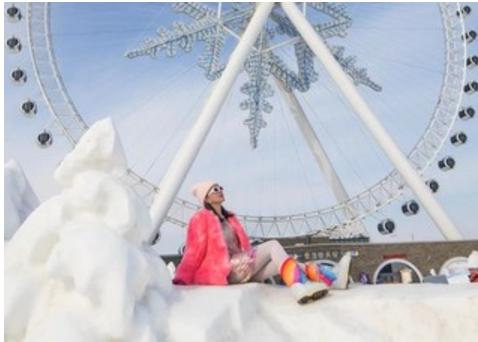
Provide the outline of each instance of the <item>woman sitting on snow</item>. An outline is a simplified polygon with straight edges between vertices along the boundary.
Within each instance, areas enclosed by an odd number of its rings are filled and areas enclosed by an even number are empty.
[[[262,282],[268,278],[279,274],[283,281],[291,290],[298,303],[302,304],[312,300],[317,300],[327,294],[329,286],[343,289],[347,287],[349,269],[351,256],[347,253],[339,263],[340,270],[337,278],[328,268],[317,267],[314,263],[303,265],[297,263],[292,257],[288,256],[281,245],[275,240],[268,241],[252,248],[244,229],[234,214],[226,210],[222,205],[225,200],[223,187],[213,181],[205,181],[193,187],[192,193],[204,208],[194,214],[190,221],[188,228],[185,253],[172,282],[177,285],[220,285],[237,284],[249,282]]]

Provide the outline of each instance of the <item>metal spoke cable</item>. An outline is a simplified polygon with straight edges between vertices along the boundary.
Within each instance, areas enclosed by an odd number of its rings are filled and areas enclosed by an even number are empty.
[[[192,104],[189,110],[183,114],[183,117],[181,121],[177,123],[174,127],[169,127],[168,132],[168,137],[169,135],[168,141],[172,141],[173,138],[176,134],[180,127],[184,127],[189,118],[191,113],[196,113],[198,108],[200,107],[200,103],[204,100],[205,96],[208,91],[208,87],[204,87],[201,93]],[[164,144],[158,152],[154,159],[149,166],[145,172],[145,176],[149,174],[149,173],[157,163],[163,156],[165,151],[170,148],[170,145]]]

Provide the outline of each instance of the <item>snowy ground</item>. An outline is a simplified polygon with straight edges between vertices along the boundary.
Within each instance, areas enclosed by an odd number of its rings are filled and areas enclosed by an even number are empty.
[[[127,168],[120,141],[110,120],[103,120],[90,128],[74,151],[67,155],[54,174],[63,191],[39,206],[18,164],[6,163],[5,176],[5,240],[4,340],[8,342],[26,341],[75,342],[165,341],[169,342],[208,341],[421,341],[476,341],[478,334],[478,284],[442,285],[432,284],[356,286],[346,291],[332,291],[321,301],[303,306],[296,304],[288,288],[262,284],[219,287],[174,287],[171,283],[171,276],[163,260],[144,242],[152,228],[148,209],[122,180]]]
[[[478,310],[478,287],[472,284],[450,285],[423,284],[417,285],[402,285],[358,286],[345,291],[333,291],[321,301],[303,306],[300,306],[294,302],[287,288],[258,284],[248,284],[243,286],[219,287],[200,287],[177,290],[171,304],[168,320],[169,333],[173,341],[327,341],[409,341],[475,341],[478,334],[477,314]]]

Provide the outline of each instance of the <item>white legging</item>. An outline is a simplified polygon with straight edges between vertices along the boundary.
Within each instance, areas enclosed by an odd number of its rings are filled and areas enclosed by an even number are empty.
[[[254,266],[254,271],[253,275],[250,280],[254,282],[262,282],[268,278],[279,274],[279,269],[282,263],[288,256],[283,248],[280,243],[275,240],[271,240],[257,246],[256,249],[256,258]]]

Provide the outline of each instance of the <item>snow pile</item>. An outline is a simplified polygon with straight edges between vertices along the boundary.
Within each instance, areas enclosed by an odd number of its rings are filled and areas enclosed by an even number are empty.
[[[445,285],[427,284],[367,286],[356,286],[346,291],[332,291],[323,300],[303,306],[297,305],[287,287],[259,284],[251,284],[231,286],[171,286],[171,277],[164,262],[142,243],[152,228],[148,209],[121,181],[127,170],[124,154],[110,120],[104,120],[94,125],[85,135],[75,150],[67,156],[56,172],[55,178],[62,187],[61,194],[42,204],[31,214],[6,246],[5,256],[4,325],[4,340],[8,342],[124,342],[154,342],[291,341],[424,342],[477,341],[478,284]]]
[[[261,284],[251,284],[223,287],[208,287],[186,288],[180,291],[182,299],[170,308],[169,330],[171,341],[184,342],[241,341],[300,342],[320,341],[391,342],[447,342],[452,341],[471,342],[476,341],[478,330],[476,315],[478,311],[478,285],[469,283],[457,285],[418,284],[404,285],[357,285],[346,291],[332,291],[320,301],[302,306],[296,304],[287,288]]]
[[[39,200],[33,191],[21,168],[15,160],[9,160],[4,166],[4,240],[9,240],[14,234],[20,226],[39,204]]]
[[[126,164],[121,145],[115,134],[111,121],[107,119],[97,123],[87,132],[75,150],[68,155],[56,171],[55,178],[62,187],[61,194],[47,201],[35,210],[18,230],[6,247],[5,254],[5,309],[4,313],[5,341],[47,341],[51,342],[78,341],[156,341],[165,335],[167,311],[166,299],[172,288],[170,275],[163,261],[141,245],[151,227],[151,220],[146,206],[122,183],[121,178],[126,172]]]

